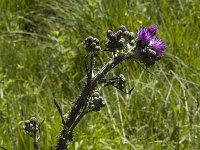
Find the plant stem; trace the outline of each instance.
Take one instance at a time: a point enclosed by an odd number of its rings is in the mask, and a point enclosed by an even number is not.
[[[71,141],[69,134],[69,129],[74,129],[77,124],[78,124],[80,120],[84,115],[85,114],[80,115],[78,118],[76,117],[78,116],[81,108],[83,108],[84,104],[85,104],[86,100],[89,95],[95,88],[98,84],[100,84],[101,79],[112,69],[119,64],[133,55],[129,54],[126,54],[126,55],[113,58],[96,73],[94,77],[90,76],[92,72],[93,56],[93,55],[91,56],[89,72],[88,71],[87,81],[86,85],[83,88],[81,93],[76,99],[74,105],[73,105],[61,132],[59,138],[56,148],[56,150],[64,150],[69,145],[66,145],[68,141]],[[92,77],[91,78],[91,79],[88,78]],[[77,118],[77,120],[75,119]]]
[[[73,132],[73,130],[80,121],[84,116],[87,112],[87,107],[86,109],[81,112],[81,113],[74,122],[69,129],[69,132]]]
[[[38,150],[39,148],[38,144],[37,135],[36,124],[34,127],[35,129],[33,133],[34,135],[33,136],[34,146],[34,150]]]

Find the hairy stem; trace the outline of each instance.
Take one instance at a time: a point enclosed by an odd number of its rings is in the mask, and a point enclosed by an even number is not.
[[[76,99],[74,105],[73,105],[61,132],[59,138],[56,148],[56,150],[62,150],[66,148],[67,148],[67,142],[71,141],[70,137],[73,138],[70,136],[69,135],[69,129],[74,129],[80,120],[84,115],[84,114],[79,116],[78,119],[77,116],[79,115],[80,111],[80,109],[82,109],[85,103],[87,98],[90,94],[100,82],[103,77],[111,70],[119,64],[126,59],[130,58],[133,55],[129,54],[126,54],[126,55],[113,58],[97,72],[94,76],[94,77],[91,76],[93,64],[93,55],[91,55],[90,66],[87,77],[87,82],[85,86],[83,88],[81,93]],[[76,120],[77,117],[78,120]],[[75,123],[76,121],[77,123]]]
[[[87,112],[87,108],[83,110],[74,122],[69,129],[69,133],[70,131],[72,134],[73,130],[80,121],[84,116]]]

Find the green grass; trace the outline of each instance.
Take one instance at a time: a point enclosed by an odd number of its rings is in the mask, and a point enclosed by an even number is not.
[[[100,112],[87,114],[74,131],[74,140],[70,145],[69,149],[84,150],[95,149],[102,150],[124,149],[149,150],[159,150],[163,149],[170,150],[178,149],[183,150],[200,150],[200,117],[199,113],[200,107],[200,53],[199,48],[200,34],[199,30],[200,24],[200,6],[198,0],[188,1],[182,0],[174,1],[164,0],[160,1],[152,0],[145,1],[139,0],[86,0],[82,1],[74,0],[67,1],[63,0],[56,1],[52,0],[36,0],[32,1],[24,0],[0,0],[0,7],[0,146],[10,149],[32,149],[33,143],[23,130],[24,121],[34,115],[41,121],[45,119],[42,129],[40,144],[41,149],[54,149],[61,127],[61,121],[52,100],[56,98],[63,111],[67,113],[74,99],[79,93],[84,83],[86,53],[83,47],[83,40],[90,35],[100,38],[103,47],[107,29],[117,30],[122,23],[135,32],[139,26],[144,25],[157,24],[159,29],[159,36],[166,41],[167,47],[165,56],[154,67],[148,68],[153,75],[149,74],[136,63],[129,61],[119,66],[113,74],[122,72],[127,79],[127,90],[134,86],[134,92],[130,95],[125,95],[111,87],[105,87],[100,93],[105,97],[107,105]],[[102,64],[101,60],[97,65]]]

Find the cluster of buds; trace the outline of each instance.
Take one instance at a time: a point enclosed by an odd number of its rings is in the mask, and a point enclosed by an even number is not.
[[[89,96],[88,103],[88,111],[100,111],[100,108],[105,106],[105,102],[102,96],[100,96],[98,91],[95,91],[91,96],[90,98]]]
[[[93,52],[102,50],[101,49],[101,47],[99,45],[99,40],[98,39],[91,36],[85,39],[85,43],[86,47],[85,47],[88,52]]]
[[[118,78],[116,84],[117,82],[117,86],[121,91],[125,86],[126,80],[123,74],[120,74]]]
[[[26,120],[25,123],[25,124],[24,130],[28,133],[30,133],[28,134],[33,136],[33,133],[34,135],[37,131],[38,130],[37,125],[36,117],[31,117],[30,120]]]
[[[158,60],[164,55],[164,51],[166,47],[165,43],[160,39],[158,38],[154,38],[157,33],[157,27],[156,25],[152,25],[148,27],[141,27],[137,30],[135,39],[134,37],[134,33],[127,30],[127,29],[123,24],[116,33],[112,30],[108,30],[107,33],[108,42],[106,42],[106,51],[112,52],[114,58],[115,57],[123,55],[130,54],[131,54],[135,60],[139,60],[140,62],[144,63],[146,67],[153,65]],[[101,48],[99,45],[99,40],[90,36],[91,37],[85,38],[86,50],[89,52],[101,51]]]
[[[26,120],[24,125],[25,125],[24,129],[27,134],[33,139],[34,143],[34,150],[38,150],[39,148],[38,141],[39,143],[40,136],[39,134],[38,136],[38,130],[40,135],[40,131],[41,124],[42,124],[44,120],[40,123],[38,125],[36,117],[32,117],[28,120]]]
[[[110,30],[107,31],[107,38],[110,40],[106,43],[106,47],[107,47],[109,51],[116,53],[116,52],[127,49],[127,46],[132,46],[134,43],[134,34],[133,32],[129,32],[125,26],[123,24],[116,33],[114,31]]]
[[[158,38],[154,38],[157,33],[157,27],[156,25],[152,25],[146,28],[147,27],[142,27],[137,30],[136,34],[136,38],[134,40],[134,34],[133,32],[129,32],[126,27],[123,24],[116,33],[114,31],[110,30],[107,31],[107,38],[110,40],[106,43],[106,47],[109,49],[107,50],[113,52],[114,56],[118,56],[120,54],[124,54],[134,52],[131,54],[135,55],[133,57],[138,60],[145,64],[146,67],[155,64],[155,61],[160,59],[164,54],[164,51],[166,47],[165,43],[160,39]]]

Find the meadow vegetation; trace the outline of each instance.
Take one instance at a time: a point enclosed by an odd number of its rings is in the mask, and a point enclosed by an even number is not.
[[[86,69],[85,69],[87,54],[84,48],[84,39],[90,35],[99,38],[103,47],[107,29],[117,30],[123,23],[130,30],[134,32],[142,25],[146,26],[157,23],[159,31],[158,35],[166,42],[167,47],[165,55],[155,66],[148,68],[152,75],[146,71],[137,63],[130,61],[122,64],[112,73],[123,72],[127,80],[127,89],[131,89],[134,85],[134,90],[129,96],[111,87],[105,87],[101,92],[105,99],[107,105],[99,112],[87,114],[77,127],[74,134],[74,141],[70,144],[69,149],[84,150],[110,150],[114,149],[141,150],[172,150],[176,149],[195,150],[200,149],[200,47],[200,6],[198,0],[179,0],[175,1],[167,0],[95,0],[0,0],[0,7],[0,146],[10,149],[28,150],[33,148],[33,143],[30,137],[23,130],[24,121],[35,115],[40,122],[45,118],[42,128],[40,143],[40,149],[55,149],[57,138],[62,127],[61,120],[53,102],[54,97],[61,106],[63,112],[68,112],[75,98],[81,90],[85,80]],[[103,55],[98,58],[97,64],[101,65],[107,56]]]

